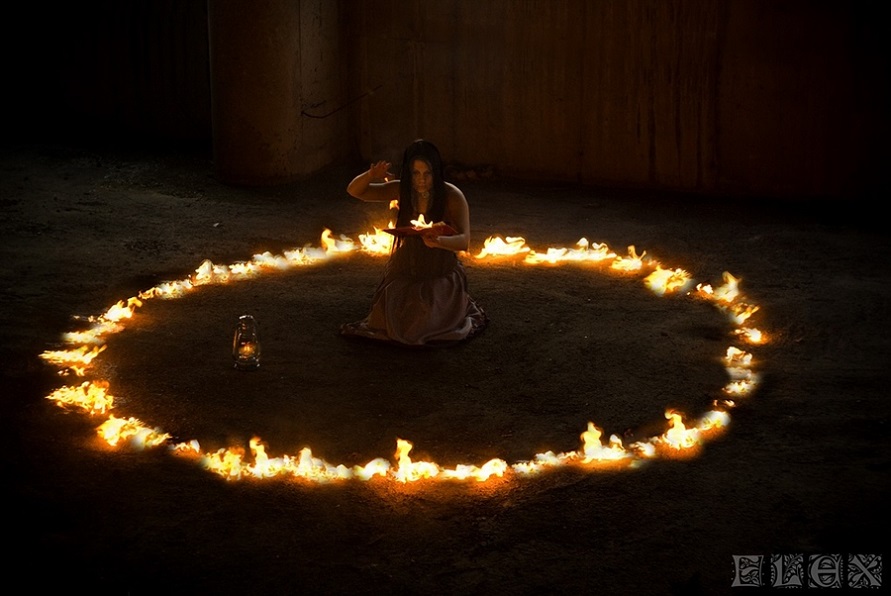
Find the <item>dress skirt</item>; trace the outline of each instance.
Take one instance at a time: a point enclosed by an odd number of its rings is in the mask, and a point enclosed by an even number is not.
[[[488,323],[487,315],[468,294],[466,274],[463,266],[453,251],[427,247],[419,236],[409,236],[401,240],[388,260],[382,280],[373,294],[371,310],[365,319],[341,326],[341,334],[350,337],[361,337],[412,346],[440,346],[467,340],[481,332]]]

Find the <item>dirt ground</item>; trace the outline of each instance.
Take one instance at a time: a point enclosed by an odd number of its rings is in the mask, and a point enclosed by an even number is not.
[[[123,332],[112,335],[89,375],[108,380],[118,417],[133,416],[181,441],[196,439],[206,453],[261,438],[273,458],[308,448],[327,462],[361,466],[378,456],[393,461],[397,437],[413,442],[412,456],[450,467],[501,458],[511,465],[541,453],[577,451],[588,421],[628,443],[664,432],[668,407],[695,418],[710,409],[729,379],[722,356],[737,341],[725,312],[684,294],[655,295],[637,275],[617,275],[589,265],[530,266],[517,259],[493,262],[476,258],[488,236],[521,236],[538,253],[586,238],[626,255],[629,246],[669,268],[686,269],[696,282],[720,286],[725,270],[738,278],[746,301],[759,307],[750,322],[767,334],[768,343],[750,348],[761,383],[731,411],[728,430],[687,458],[655,459],[636,469],[561,468],[531,477],[405,484],[382,478],[316,484],[292,478],[226,480],[165,449],[109,448],[96,435],[97,420],[44,399],[56,388],[80,381],[62,377],[38,355],[61,346],[62,333],[78,328],[77,316],[90,316],[161,282],[187,278],[205,258],[222,265],[319,243],[324,228],[353,239],[387,221],[387,211],[349,198],[344,186],[363,166],[336,166],[305,181],[272,188],[232,188],[219,183],[208,156],[44,145],[5,147],[0,155],[2,387],[2,474],[7,502],[5,582],[33,593],[82,589],[94,594],[439,594],[733,594],[734,555],[884,553],[889,471],[888,328],[891,294],[888,234],[849,203],[710,197],[522,183],[458,169],[454,178],[470,201],[474,240],[465,262],[471,292],[491,317],[489,329],[467,344],[439,350],[409,350],[342,339],[336,328],[365,315],[385,259],[356,253],[235,283],[204,287],[176,300],[148,300]],[[263,349],[262,368],[249,374],[231,369],[231,334],[241,313],[257,317]]]

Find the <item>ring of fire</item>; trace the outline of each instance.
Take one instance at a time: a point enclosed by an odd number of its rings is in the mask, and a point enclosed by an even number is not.
[[[630,246],[627,256],[619,256],[604,244],[590,243],[582,237],[574,248],[551,248],[539,253],[528,247],[524,238],[494,236],[487,239],[482,250],[471,258],[493,261],[522,259],[526,265],[555,265],[569,261],[624,277],[639,278],[658,296],[681,293],[694,299],[707,301],[729,316],[734,342],[727,348],[724,363],[729,379],[710,410],[690,423],[682,412],[666,410],[666,429],[663,433],[626,445],[614,434],[604,441],[603,431],[590,421],[580,435],[581,445],[577,451],[537,453],[530,459],[509,464],[498,457],[482,464],[461,464],[449,469],[431,461],[413,461],[409,455],[413,444],[398,437],[394,461],[378,457],[363,465],[336,465],[314,456],[307,446],[295,456],[270,457],[260,438],[250,440],[250,460],[242,447],[225,448],[211,453],[203,452],[197,440],[174,443],[169,434],[133,418],[119,418],[111,414],[115,400],[105,379],[88,377],[93,361],[106,349],[104,337],[120,332],[146,300],[178,298],[203,285],[218,284],[253,279],[264,272],[311,266],[358,250],[374,256],[387,256],[393,237],[376,228],[374,233],[359,235],[358,243],[344,235],[336,239],[329,229],[323,231],[319,248],[308,245],[273,256],[270,252],[254,255],[250,261],[218,266],[205,259],[189,278],[162,283],[113,305],[102,315],[89,318],[89,329],[63,334],[65,349],[45,351],[39,357],[57,368],[60,376],[77,378],[81,383],[62,386],[45,397],[61,407],[75,409],[95,419],[104,419],[97,427],[98,436],[112,447],[127,444],[136,449],[166,447],[177,456],[193,458],[208,470],[230,480],[245,478],[291,477],[317,483],[351,479],[365,480],[382,479],[403,483],[427,479],[485,481],[492,478],[529,477],[548,469],[570,466],[585,470],[632,469],[652,459],[683,457],[695,454],[700,446],[726,429],[736,400],[751,394],[761,378],[754,368],[752,354],[736,345],[761,345],[768,338],[758,329],[747,326],[748,319],[760,308],[743,300],[738,279],[725,271],[721,287],[694,283],[686,270],[665,268],[656,260]]]

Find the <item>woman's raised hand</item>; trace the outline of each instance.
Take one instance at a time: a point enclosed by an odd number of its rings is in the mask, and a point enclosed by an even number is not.
[[[388,162],[383,160],[372,163],[369,169],[369,173],[372,180],[381,180],[388,181],[393,178],[393,174],[389,170],[392,165]]]
[[[354,178],[347,186],[347,193],[356,198],[366,201],[388,201],[393,198],[392,185],[384,184],[393,179],[393,175],[389,171],[390,163],[385,161],[379,161],[371,164],[368,170],[361,173]]]

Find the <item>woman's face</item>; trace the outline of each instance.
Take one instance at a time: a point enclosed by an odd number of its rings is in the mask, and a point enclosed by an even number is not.
[[[433,183],[433,174],[430,165],[425,160],[419,159],[415,159],[412,163],[411,169],[412,179],[412,187],[417,192],[428,192],[432,189]]]

